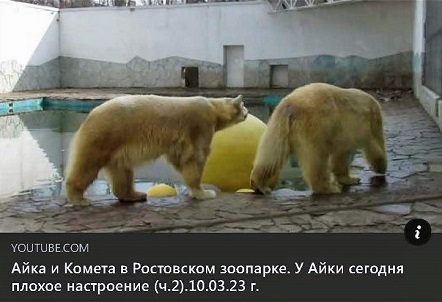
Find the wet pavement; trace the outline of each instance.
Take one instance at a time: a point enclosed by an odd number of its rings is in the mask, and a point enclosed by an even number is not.
[[[74,207],[66,206],[64,197],[39,197],[31,194],[14,197],[0,203],[0,232],[306,232],[341,232],[345,233],[372,232],[403,232],[404,225],[412,218],[423,218],[430,223],[433,232],[442,233],[442,135],[436,125],[412,96],[411,92],[383,91],[376,93],[384,108],[389,167],[385,180],[374,175],[368,168],[362,157],[358,154],[352,165],[353,172],[361,177],[362,183],[341,194],[332,196],[311,196],[309,192],[280,189],[266,197],[252,194],[222,193],[214,200],[194,201],[183,195],[177,197],[151,198],[146,202],[133,204],[121,204],[112,196],[92,196],[93,204],[88,207]]]

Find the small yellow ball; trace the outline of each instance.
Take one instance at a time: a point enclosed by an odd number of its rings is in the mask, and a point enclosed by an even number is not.
[[[237,193],[254,193],[254,190],[247,188],[242,188],[244,189],[240,189],[235,192]]]
[[[149,197],[160,197],[173,196],[177,195],[177,193],[176,189],[168,185],[164,184],[157,184],[159,185],[155,185],[149,188],[146,192]]]

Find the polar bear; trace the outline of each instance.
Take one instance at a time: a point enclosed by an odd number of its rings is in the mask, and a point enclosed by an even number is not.
[[[115,98],[104,103],[92,110],[75,135],[66,169],[66,186],[68,201],[78,205],[86,205],[90,203],[84,198],[84,192],[96,178],[99,171],[103,169],[110,183],[113,194],[122,202],[144,201],[147,194],[134,191],[134,177],[133,168],[163,155],[183,177],[188,188],[191,197],[198,199],[215,198],[216,192],[212,190],[204,190],[201,186],[201,179],[206,160],[210,151],[211,140],[215,132],[243,121],[247,118],[248,111],[244,106],[242,95],[235,98],[208,98],[200,96],[192,97],[168,97],[152,95],[129,95]]]
[[[252,189],[263,194],[269,194],[276,184],[282,167],[290,156],[296,157],[302,171],[304,179],[314,194],[329,194],[341,192],[341,185],[354,185],[359,183],[361,179],[349,176],[349,156],[353,150],[362,149],[365,157],[374,172],[384,174],[387,168],[387,160],[383,130],[382,110],[380,104],[370,95],[358,89],[346,89],[323,83],[312,83],[294,90],[278,104],[268,123],[268,127],[262,137],[256,155],[250,181]]]

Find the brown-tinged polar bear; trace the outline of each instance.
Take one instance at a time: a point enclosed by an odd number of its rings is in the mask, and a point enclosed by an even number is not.
[[[68,200],[73,204],[87,205],[88,201],[84,197],[84,192],[95,179],[102,167],[110,183],[113,193],[122,202],[144,201],[147,194],[134,191],[134,179],[133,168],[141,164],[164,155],[167,159],[182,176],[189,190],[190,196],[199,199],[215,198],[217,192],[210,190],[204,190],[201,186],[202,173],[208,156],[213,135],[217,131],[245,120],[248,112],[243,103],[242,96],[234,98],[180,97],[166,97],[151,95],[130,95],[115,98],[104,103],[92,110],[77,132],[71,145],[71,151],[66,170],[66,187]]]
[[[268,123],[268,127],[262,137],[257,151],[251,176],[251,187],[256,191],[268,195],[276,185],[281,169],[291,155],[296,157],[302,171],[304,179],[314,194],[328,194],[341,192],[341,185],[356,185],[361,179],[349,176],[349,157],[352,150],[362,149],[366,159],[374,172],[382,174],[386,173],[387,161],[383,131],[382,109],[378,102],[370,95],[358,89],[345,89],[323,83],[314,83],[296,89],[278,104]]]

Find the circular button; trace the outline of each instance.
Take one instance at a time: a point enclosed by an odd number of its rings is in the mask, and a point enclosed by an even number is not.
[[[423,219],[411,219],[406,225],[404,230],[405,236],[408,242],[414,245],[422,245],[428,242],[431,236],[431,227],[429,223],[425,220]]]

